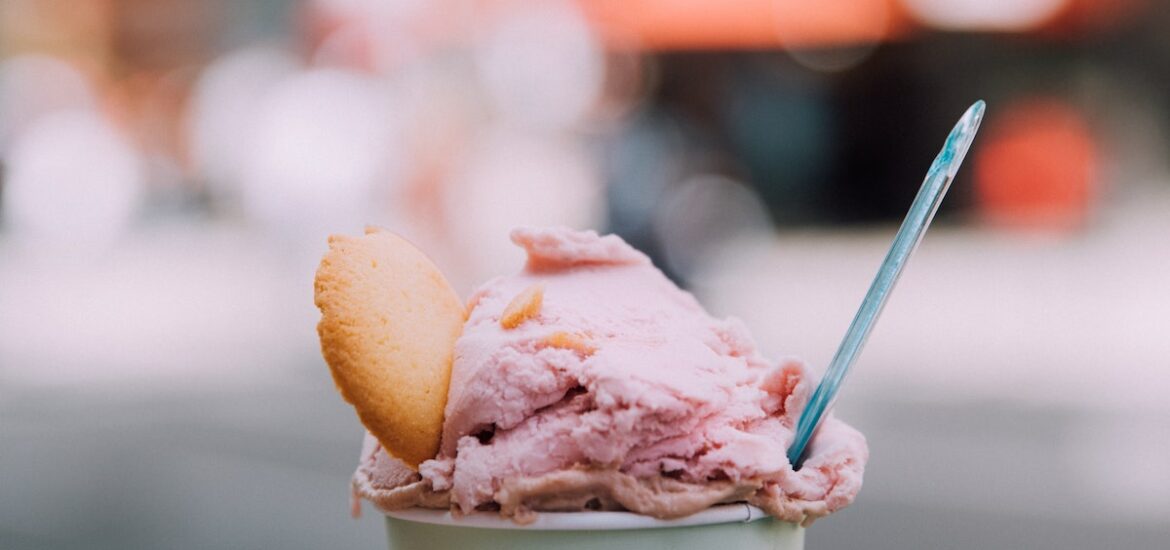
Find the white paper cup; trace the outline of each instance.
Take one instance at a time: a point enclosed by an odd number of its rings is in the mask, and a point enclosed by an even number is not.
[[[681,519],[663,520],[627,512],[579,512],[565,513],[541,512],[533,523],[521,526],[492,513],[477,513],[455,518],[450,512],[415,508],[388,513],[385,520],[390,550],[453,549],[593,549],[620,550],[624,549],[743,550],[803,550],[804,529],[796,524],[775,520],[755,506],[739,503],[717,506]]]

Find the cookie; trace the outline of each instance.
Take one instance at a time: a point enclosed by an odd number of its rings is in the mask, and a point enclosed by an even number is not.
[[[353,405],[362,424],[379,440],[388,453],[416,469],[420,462],[434,457],[438,450],[455,345],[467,315],[460,298],[436,266],[418,248],[391,232],[369,227],[361,237],[334,235],[329,238],[329,249],[317,270],[315,282],[315,303],[322,313],[318,328],[322,352],[342,397]]]

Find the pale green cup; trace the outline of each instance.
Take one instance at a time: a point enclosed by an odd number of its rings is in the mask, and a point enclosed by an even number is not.
[[[390,550],[453,549],[569,549],[644,550],[667,549],[696,550],[803,550],[804,529],[796,524],[775,520],[755,506],[740,503],[716,506],[702,512],[677,520],[662,520],[627,512],[607,512],[539,513],[536,522],[521,526],[490,513],[477,513],[454,518],[449,511],[418,509],[396,511],[385,515]]]

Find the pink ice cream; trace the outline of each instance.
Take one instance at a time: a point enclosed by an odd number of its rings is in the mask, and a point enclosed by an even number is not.
[[[513,231],[511,240],[528,252],[528,263],[521,273],[488,281],[471,296],[469,317],[457,345],[439,456],[422,464],[417,474],[386,454],[369,436],[354,481],[356,493],[387,509],[411,506],[452,507],[464,513],[493,509],[522,521],[538,510],[623,509],[665,518],[684,516],[721,502],[748,501],[788,521],[810,521],[851,503],[859,490],[868,451],[863,435],[832,417],[823,424],[800,471],[794,471],[785,456],[796,420],[812,389],[806,366],[795,358],[772,362],[762,356],[738,319],[713,319],[690,294],[673,285],[646,257],[615,236],[569,230],[524,228]],[[540,313],[509,330],[499,320],[512,298],[537,283],[544,289]]]

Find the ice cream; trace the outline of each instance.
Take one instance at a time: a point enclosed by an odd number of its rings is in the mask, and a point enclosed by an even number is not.
[[[814,440],[802,469],[794,472],[785,455],[796,420],[813,387],[806,365],[795,359],[769,360],[760,354],[744,326],[735,319],[713,319],[690,294],[676,287],[642,254],[617,237],[560,228],[518,228],[511,240],[527,252],[528,262],[521,272],[486,282],[471,296],[462,335],[457,338],[438,455],[413,469],[386,453],[375,437],[368,436],[353,481],[355,494],[386,510],[415,506],[453,509],[463,513],[494,511],[522,522],[540,510],[624,509],[663,518],[682,517],[720,502],[747,501],[786,521],[807,522],[848,505],[858,493],[868,452],[864,436],[841,421],[829,417]]]

